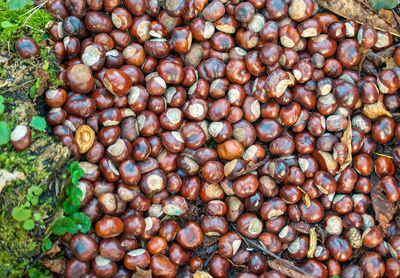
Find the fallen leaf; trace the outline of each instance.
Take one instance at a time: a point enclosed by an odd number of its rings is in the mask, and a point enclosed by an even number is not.
[[[219,239],[221,237],[217,236],[208,236],[204,235],[203,240],[203,245],[206,246],[212,245],[216,243]]]
[[[136,266],[136,271],[132,276],[131,278],[152,278],[152,273],[150,269],[149,270],[145,270],[140,268]]]
[[[64,258],[61,258],[57,259],[44,259],[40,260],[41,264],[51,271],[55,273],[62,274],[64,274],[65,267],[66,263],[66,259]]]
[[[212,276],[208,273],[204,271],[196,271],[193,275],[194,278],[213,278],[213,276]]]
[[[291,224],[295,229],[297,231],[304,234],[309,234],[310,226],[307,222],[301,221],[297,222],[291,222]]]
[[[18,171],[10,172],[6,170],[2,169],[0,169],[0,193],[4,187],[9,183],[15,180],[25,180],[25,176],[23,172]]]
[[[311,200],[307,192],[303,190],[300,186],[297,186],[297,187],[302,193],[302,199],[305,204],[307,208],[309,208],[311,204]]]
[[[341,143],[345,144],[347,148],[347,156],[343,163],[341,165],[337,173],[339,173],[346,169],[348,165],[352,162],[352,150],[351,146],[352,140],[352,128],[351,119],[349,115],[348,120],[348,124],[345,130],[341,139]]]
[[[315,250],[316,250],[317,244],[317,236],[316,229],[317,228],[314,227],[310,228],[309,241],[309,247],[307,253],[307,257],[309,258],[313,258]]]
[[[313,276],[303,274],[296,270],[292,268],[290,268],[279,260],[268,260],[268,264],[272,269],[276,270],[289,277],[296,278],[309,278]]]
[[[381,9],[378,14],[381,18],[385,20],[389,25],[393,25],[393,26],[397,25],[397,22],[395,18],[394,19],[394,14],[389,10]]]
[[[373,104],[367,104],[363,106],[362,113],[368,117],[368,118],[373,119],[377,118],[381,116],[385,116],[392,117],[392,114],[388,111],[386,109],[383,102],[383,95],[381,94],[377,102]]]
[[[397,67],[397,65],[393,57],[390,57],[386,59],[385,64],[386,62],[386,67],[383,69],[394,69],[392,68]]]
[[[379,17],[374,10],[370,9],[366,4],[361,1],[353,0],[334,0],[336,1],[328,0],[317,0],[319,5],[332,12],[333,13],[343,17],[353,19],[360,23],[368,23],[375,27],[377,30],[387,31],[396,36],[400,36],[399,31],[395,29],[395,27],[390,25],[383,19]]]
[[[43,256],[49,256],[50,258],[55,257],[53,256],[61,252],[61,248],[60,246],[61,242],[59,238],[58,240],[53,243],[50,249],[45,252],[44,252]]]
[[[371,51],[367,53],[367,59],[371,61],[374,65],[375,67],[379,68],[383,66],[387,61],[389,58],[393,57],[396,47],[393,45],[389,47],[377,52],[373,52]]]
[[[371,193],[371,199],[375,213],[375,219],[377,220],[380,227],[385,235],[389,226],[390,221],[394,218],[395,209],[393,203],[388,200],[386,196],[379,187],[379,179],[376,174],[373,173],[371,179],[371,186],[372,184]]]
[[[319,165],[320,165],[322,171],[323,170],[329,172],[333,172],[337,170],[338,168],[338,162],[334,159],[332,154],[331,153],[319,150],[315,150],[311,155],[313,158],[317,160]]]
[[[237,268],[241,268],[247,270],[248,270],[248,266],[246,265],[238,265],[233,262],[233,261],[228,258],[227,259],[232,266]]]
[[[400,1],[398,0],[369,0],[370,3],[372,7],[375,11],[378,11],[384,9],[392,9],[399,5]]]
[[[47,88],[47,84],[49,79],[49,75],[47,71],[40,68],[37,68],[33,73],[33,75],[37,78],[41,78],[40,82],[40,86],[38,87],[35,95],[38,96],[42,95],[44,93],[44,89]]]

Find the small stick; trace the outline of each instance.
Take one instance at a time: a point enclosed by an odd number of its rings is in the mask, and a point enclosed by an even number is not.
[[[246,169],[244,169],[236,173],[233,174],[236,176],[241,176],[248,173],[256,170],[263,165],[269,160],[269,157],[267,157],[262,160],[254,165],[249,167],[246,167]]]
[[[233,224],[232,226],[233,228],[239,235],[243,240],[253,247],[256,248],[270,256],[280,261],[288,267],[293,269],[301,273],[310,277],[313,277],[310,275],[302,269],[281,258],[275,254],[271,252],[265,248],[261,246],[254,241],[250,239],[248,239],[242,235],[241,234],[237,229],[235,225]]]
[[[214,245],[214,250],[209,257],[208,257],[203,266],[203,269],[206,269],[211,260],[211,259],[216,252],[217,251],[217,247],[216,249]]]

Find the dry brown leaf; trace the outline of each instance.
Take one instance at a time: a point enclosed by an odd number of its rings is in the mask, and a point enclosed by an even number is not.
[[[391,34],[396,36],[400,36],[399,31],[395,29],[395,27],[390,25],[383,19],[378,15],[364,3],[360,1],[354,0],[317,0],[319,5],[330,11],[335,14],[347,18],[355,19],[358,23],[368,23],[375,27],[376,29],[390,32]]]
[[[132,276],[131,278],[152,278],[152,273],[150,269],[149,270],[145,270],[140,268],[136,266],[136,271]]]
[[[62,274],[64,274],[65,267],[66,263],[66,259],[64,258],[60,258],[58,259],[44,259],[40,260],[40,263],[45,267],[51,271],[55,273]]]
[[[312,276],[303,274],[296,270],[292,268],[290,268],[279,260],[268,260],[268,264],[272,269],[276,270],[289,277],[296,278],[309,278],[314,276]]]
[[[381,116],[385,116],[392,117],[392,114],[388,111],[386,109],[383,102],[383,95],[381,94],[377,102],[373,104],[365,104],[362,110],[363,114],[365,114],[368,118],[373,119],[377,118]]]
[[[311,200],[307,192],[303,190],[300,186],[297,186],[297,187],[302,193],[302,199],[305,204],[307,208],[309,208],[311,204]]]
[[[394,17],[394,13],[393,15],[392,11],[388,10],[380,9],[378,15],[390,25],[395,26],[397,25],[397,22],[395,18]]]
[[[335,160],[334,159],[332,154],[331,153],[319,150],[315,150],[312,154],[312,157],[316,159],[322,170],[330,172],[332,171],[336,171],[338,168],[338,162]]]
[[[228,258],[227,259],[228,261],[233,267],[240,268],[247,270],[248,270],[248,266],[246,265],[238,265],[233,262],[233,261]]]
[[[193,275],[194,278],[213,278],[213,276],[212,276],[208,273],[204,271],[196,271]]]
[[[310,227],[309,223],[302,221],[298,221],[300,222],[291,222],[291,224],[295,229],[297,231],[304,234],[309,234]]]
[[[397,65],[393,57],[388,57],[385,62],[386,64],[385,68],[383,69],[394,69],[392,68],[397,67]]]
[[[341,165],[337,173],[339,173],[346,169],[348,165],[352,162],[352,151],[351,147],[352,137],[352,128],[351,119],[349,115],[348,120],[348,124],[345,130],[341,139],[341,143],[345,144],[347,148],[347,156],[345,160]]]
[[[310,231],[309,238],[309,248],[307,252],[307,257],[309,258],[313,258],[315,250],[316,250],[317,244],[317,236],[316,229],[315,227],[311,227],[309,233]]]
[[[6,185],[15,180],[25,180],[25,178],[26,178],[24,173],[19,171],[10,172],[6,170],[2,169],[0,169],[0,194],[2,190]]]
[[[57,241],[53,243],[50,249],[45,252],[44,252],[43,256],[47,256],[51,258],[55,255],[61,252],[61,248],[60,246],[61,242],[59,238]]]
[[[214,244],[218,241],[220,237],[218,236],[208,236],[204,235],[203,240],[203,245],[205,246],[209,246]]]
[[[371,199],[375,213],[375,218],[378,222],[380,227],[385,235],[389,226],[389,222],[394,218],[395,209],[393,203],[388,200],[386,196],[379,187],[379,179],[376,174],[373,174],[371,178],[371,186],[372,184],[371,193]]]

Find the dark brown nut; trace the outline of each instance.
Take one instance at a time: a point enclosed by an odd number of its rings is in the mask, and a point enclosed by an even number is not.
[[[86,234],[77,234],[72,237],[72,238],[70,242],[70,250],[73,255],[78,259],[81,261],[85,262],[95,258],[98,252],[98,245],[94,239],[88,235]]]
[[[237,253],[242,242],[241,238],[237,233],[233,232],[228,232],[219,239],[218,243],[218,247],[219,253],[223,256],[227,258],[231,258],[233,256]]]
[[[117,217],[112,217],[110,218],[104,218],[100,220],[97,222],[95,227],[96,233],[99,237],[104,238],[116,237],[122,233],[123,231],[123,222]]]
[[[336,52],[337,45],[335,41],[327,35],[325,34],[320,34],[319,36],[313,37],[309,39],[307,44],[307,48],[312,54],[317,53],[321,54],[322,55],[326,58],[330,57],[331,56]]]
[[[91,71],[89,67],[83,64],[77,64],[70,66],[66,71],[66,80],[71,90],[78,93],[89,93],[93,90],[94,86],[94,79]]]
[[[277,138],[282,134],[283,130],[282,126],[275,120],[273,119],[264,119],[256,125],[256,129],[257,135],[260,140],[264,142],[268,142],[272,141]]]
[[[261,234],[258,239],[261,244],[269,251],[273,253],[277,253],[281,250],[282,246],[282,245],[277,236],[273,234],[266,232],[265,232]]]
[[[108,69],[105,73],[103,81],[106,88],[113,94],[117,96],[124,96],[128,94],[132,86],[132,81],[128,75],[122,71],[121,70],[113,69]]]
[[[30,127],[23,125],[17,125],[13,130],[10,135],[10,140],[12,145],[18,150],[23,150],[27,148],[30,145],[31,141],[31,131]]]
[[[164,58],[169,54],[170,50],[170,48],[167,40],[162,38],[160,39],[151,39],[146,41],[144,45],[144,48],[147,54],[154,57],[155,58],[159,59]]]
[[[102,45],[94,43],[90,44],[84,48],[81,57],[82,62],[87,66],[93,71],[97,71],[101,69],[105,63],[106,55],[105,51]]]
[[[85,19],[85,25],[88,30],[93,32],[100,33],[110,33],[113,27],[113,24],[110,16],[102,12],[95,11],[91,11],[86,14]]]
[[[287,88],[292,82],[288,73],[282,70],[278,69],[268,76],[265,83],[265,89],[268,95],[273,98],[278,98],[282,96]]]
[[[368,24],[363,24],[359,29],[357,34],[357,38],[359,45],[365,48],[372,48],[375,44],[377,41],[377,32],[372,25]]]
[[[301,214],[301,218],[305,221],[311,223],[315,223],[320,222],[323,218],[324,214],[324,210],[322,206],[319,201],[313,199],[312,201],[311,199],[311,204],[308,208],[307,206],[304,202],[300,202],[299,209]]]
[[[210,21],[215,21],[222,17],[224,15],[225,11],[225,6],[220,1],[216,0],[213,1],[205,6],[202,12],[202,14],[205,20]]]
[[[295,0],[290,3],[288,10],[288,13],[291,19],[295,20],[295,21],[299,22],[303,21],[308,18],[311,17],[314,11],[314,2],[311,0]]]
[[[16,41],[15,46],[15,48],[18,53],[21,57],[21,58],[26,59],[38,56],[39,54],[39,49],[36,43],[33,39],[29,38],[20,38]]]
[[[125,267],[131,270],[136,270],[136,267],[145,268],[150,264],[150,256],[149,252],[145,249],[138,248],[127,253],[126,254],[124,259],[124,263]]]
[[[288,48],[292,48],[296,46],[300,41],[300,37],[297,31],[293,26],[289,25],[284,25],[286,26],[281,27],[279,31],[279,35],[281,44],[285,47]]]
[[[180,84],[182,81],[184,77],[183,69],[182,65],[168,60],[164,60],[159,63],[159,64],[157,68],[157,71],[160,77],[168,84]]]

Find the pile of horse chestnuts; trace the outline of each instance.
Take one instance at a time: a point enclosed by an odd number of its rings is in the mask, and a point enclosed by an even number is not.
[[[53,132],[70,151],[85,173],[79,184],[82,193],[81,211],[90,217],[93,224],[90,233],[64,236],[67,247],[65,277],[130,277],[139,270],[151,270],[153,277],[286,277],[283,273],[269,267],[270,256],[247,245],[246,240],[253,240],[269,251],[292,262],[311,277],[400,277],[400,224],[394,218],[383,230],[371,204],[371,190],[375,187],[394,205],[399,204],[400,188],[394,172],[400,167],[400,126],[390,114],[400,108],[400,68],[377,66],[365,57],[366,53],[384,51],[393,47],[394,39],[390,33],[376,30],[369,24],[360,25],[354,20],[340,18],[321,9],[314,0],[48,0],[46,8],[57,20],[49,29],[54,51],[60,62],[59,78],[62,82],[59,88],[46,90],[45,99],[51,109],[46,118]],[[22,57],[36,56],[38,51],[28,38],[16,44]],[[400,67],[400,49],[393,51],[394,60]],[[391,153],[381,154],[376,149],[384,149],[392,145]],[[365,112],[376,109],[377,116]],[[211,250],[206,257],[199,251]],[[377,185],[370,179],[377,176]]]

